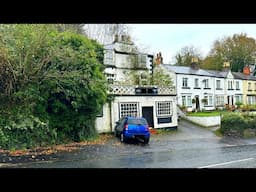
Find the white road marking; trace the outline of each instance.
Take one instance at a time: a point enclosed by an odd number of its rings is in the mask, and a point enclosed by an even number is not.
[[[200,167],[197,168],[207,168],[219,166],[224,165],[235,163],[245,161],[253,160],[255,158],[246,158],[248,159],[243,159],[239,160],[231,161],[223,163],[209,165]]]

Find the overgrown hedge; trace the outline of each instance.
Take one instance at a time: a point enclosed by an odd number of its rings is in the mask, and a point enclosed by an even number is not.
[[[236,113],[232,112],[234,113],[228,113],[223,115],[221,119],[221,126],[220,131],[223,135],[234,136],[242,137],[244,133],[244,130],[248,129],[252,129],[256,130],[256,116],[252,115],[250,115],[247,113]]]
[[[102,105],[106,102],[107,94],[106,80],[103,74],[103,47],[87,37],[67,31],[58,31],[54,25],[41,24],[37,25],[31,24],[16,24],[14,25],[0,25],[0,148],[9,149],[27,148],[69,141],[81,141],[98,135],[95,129],[95,123],[96,115],[101,111]]]

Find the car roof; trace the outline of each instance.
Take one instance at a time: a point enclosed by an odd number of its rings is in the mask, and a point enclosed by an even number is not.
[[[130,119],[144,119],[146,118],[140,117],[134,117],[128,116],[125,118]]]

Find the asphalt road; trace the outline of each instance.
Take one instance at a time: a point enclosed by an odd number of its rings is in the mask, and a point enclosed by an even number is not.
[[[215,136],[212,129],[201,128],[191,124],[183,120],[182,119],[179,123],[178,131],[169,133],[162,135],[152,135],[148,145],[144,145],[140,143],[135,143],[123,144],[116,138],[112,138],[104,145],[98,145],[86,146],[77,151],[65,153],[56,154],[54,159],[42,162],[31,162],[11,165],[11,167],[17,168],[201,168],[256,168],[256,138],[248,139],[226,138],[222,138]]]

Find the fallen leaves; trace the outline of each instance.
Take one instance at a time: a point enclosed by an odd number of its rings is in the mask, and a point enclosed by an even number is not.
[[[74,142],[66,144],[57,145],[49,147],[39,147],[32,149],[18,150],[12,151],[4,150],[0,150],[0,153],[8,153],[8,155],[12,156],[16,156],[31,155],[32,159],[36,158],[36,156],[41,155],[50,155],[59,152],[70,152],[76,150],[78,150],[80,147],[90,145],[102,145],[111,138],[113,138],[113,135],[107,134],[101,134],[97,139],[90,141]]]

